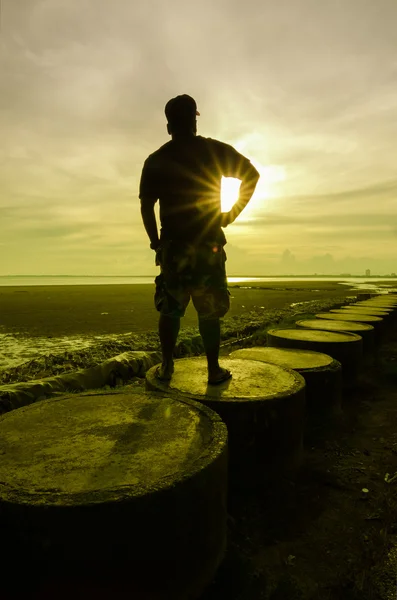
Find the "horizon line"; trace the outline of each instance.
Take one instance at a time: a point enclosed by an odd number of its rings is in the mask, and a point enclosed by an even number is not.
[[[322,273],[298,274],[293,274],[285,273],[287,274],[257,275],[228,275],[228,277],[238,277],[247,278],[251,277],[256,278],[285,277],[342,277],[340,278],[349,277],[355,277],[372,279],[376,277],[397,278],[397,273],[381,274],[374,274],[370,275],[349,273],[330,274]],[[125,278],[156,277],[152,274],[148,275],[91,275],[59,274],[50,274],[52,275],[42,274],[29,275],[25,274],[21,275],[7,274],[9,275],[0,275],[0,278],[4,278],[43,277],[71,277],[113,278],[117,277],[120,278]]]

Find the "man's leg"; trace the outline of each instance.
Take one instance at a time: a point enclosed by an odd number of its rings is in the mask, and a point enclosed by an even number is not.
[[[160,314],[159,323],[159,334],[162,351],[162,365],[159,374],[161,378],[170,379],[174,370],[173,354],[175,347],[180,327],[180,317],[174,317]]]
[[[219,365],[220,339],[221,339],[220,320],[229,310],[230,304],[225,267],[226,255],[222,247],[218,243],[206,244],[199,248],[197,254],[197,263],[195,271],[195,284],[192,299],[198,314],[198,324],[207,359],[208,369],[208,382],[214,384],[224,382],[231,377],[231,372]]]
[[[227,379],[230,375],[229,371],[220,367],[219,362],[220,340],[220,318],[209,319],[205,319],[198,316],[198,322],[199,330],[202,338],[205,351],[207,357],[208,371],[208,380],[215,383]]]

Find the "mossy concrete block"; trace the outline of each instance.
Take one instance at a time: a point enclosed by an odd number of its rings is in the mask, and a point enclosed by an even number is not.
[[[229,433],[229,480],[232,486],[259,486],[273,478],[288,474],[293,475],[300,466],[302,458],[302,448],[305,414],[305,380],[299,373],[276,365],[247,360],[226,358],[222,358],[222,366],[231,370],[233,377],[220,385],[207,385],[207,360],[202,357],[175,360],[175,370],[171,382],[158,381],[155,366],[146,373],[146,384],[148,389],[170,394],[180,399],[193,399],[202,403],[216,411],[227,425]]]
[[[388,332],[389,329],[394,327],[397,322],[397,311],[394,312],[390,309],[364,307],[356,305],[353,307],[343,307],[339,310],[330,309],[332,310],[330,312],[338,314],[342,313],[349,314],[355,313],[356,314],[364,314],[372,316],[381,317],[384,321],[385,325],[384,332]]]
[[[183,401],[153,393],[140,392],[133,394],[96,394],[47,400],[0,416],[0,513],[3,552],[22,569],[24,564],[42,560],[48,572],[63,572],[68,577],[81,570],[98,581],[111,564],[126,564],[131,588],[129,597],[142,598],[134,594],[142,581],[150,598],[197,598],[213,577],[226,549],[227,489],[227,428],[218,415],[206,406],[187,399]]]
[[[337,312],[319,313],[315,315],[317,319],[324,320],[332,320],[363,323],[371,325],[374,329],[374,334],[375,346],[379,347],[382,341],[382,335],[385,331],[386,325],[385,321],[382,317],[360,313],[359,312],[355,313],[354,312],[346,313],[342,311]]]
[[[135,376],[143,377],[148,368],[157,363],[161,358],[161,354],[157,352],[130,351],[121,354],[105,361],[97,366],[48,378],[35,380],[28,382],[0,386],[0,414],[49,398],[61,392],[80,391],[100,388],[108,385],[112,387],[123,384]]]
[[[356,303],[348,307],[352,309],[369,310],[374,311],[374,310],[386,313],[387,315],[394,316],[397,314],[397,307],[389,304],[380,303],[376,304],[368,304],[364,303]]]
[[[390,301],[377,301],[375,299],[370,303],[363,302],[355,304],[352,308],[357,310],[355,311],[367,311],[376,316],[384,318],[385,326],[382,332],[382,336],[388,338],[392,337],[397,331],[397,305],[393,305]]]
[[[380,296],[376,297],[378,298],[373,298],[370,300],[365,301],[365,302],[378,303],[389,303],[393,305],[397,305],[397,297],[395,296],[387,295],[384,295]]]
[[[374,298],[372,298],[368,300],[362,301],[365,302],[369,302],[373,303],[382,302],[389,302],[397,304],[396,299],[397,301],[397,296],[393,296],[386,294],[381,294]]]
[[[327,354],[340,362],[342,366],[343,383],[347,387],[354,386],[363,364],[363,341],[360,335],[347,332],[336,332],[323,330],[305,329],[281,329],[270,329],[267,333],[267,345],[272,347],[289,348],[318,351]]]
[[[328,355],[318,352],[295,349],[257,346],[238,350],[231,353],[229,357],[268,362],[286,368],[295,370],[304,377],[306,384],[306,411],[309,428],[312,421],[316,422],[320,420],[337,419],[342,415],[341,405],[342,399],[342,368],[340,363]]]
[[[380,302],[368,304],[363,302],[354,306],[363,310],[378,310],[387,311],[388,316],[386,318],[387,325],[390,321],[392,324],[394,328],[397,323],[397,305],[394,305],[391,303]]]
[[[393,310],[397,309],[397,303],[389,299],[383,300],[377,300],[373,299],[375,300],[361,302],[357,303],[357,305],[362,306],[366,306],[383,308],[387,308]]]
[[[382,302],[372,303],[368,304],[364,302],[358,303],[353,306],[362,309],[367,310],[367,309],[374,310],[378,310],[387,311],[388,314],[393,322],[394,324],[397,319],[397,306],[389,302]]]
[[[384,321],[382,317],[372,315],[362,314],[358,312],[354,313],[352,310],[348,315],[340,309],[339,311],[330,312],[324,313],[318,313],[315,315],[317,319],[327,319],[343,320],[353,322],[355,321],[372,325],[375,328],[381,328],[382,324]]]
[[[352,313],[366,314],[380,317],[386,320],[391,317],[392,311],[387,309],[379,308],[374,308],[356,305],[352,306],[350,305],[348,306],[344,306],[339,309],[330,309],[330,312],[335,313],[343,312],[347,314]]]
[[[373,326],[365,323],[345,320],[339,320],[331,318],[329,319],[310,319],[298,321],[295,324],[297,328],[322,330],[326,331],[343,332],[345,331],[357,334],[361,336],[363,340],[363,348],[364,354],[373,354],[375,350],[376,339],[375,338],[375,331]]]
[[[357,303],[353,305],[345,305],[338,309],[330,309],[331,312],[334,312],[336,310],[351,311],[353,312],[358,311],[383,317],[385,315],[386,317],[393,314],[393,309],[387,308],[381,307],[383,306],[378,307],[376,306],[374,307],[362,305]]]

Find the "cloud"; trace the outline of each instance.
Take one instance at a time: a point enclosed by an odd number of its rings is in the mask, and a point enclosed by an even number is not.
[[[23,272],[58,268],[69,273],[88,268],[100,273],[104,265],[153,272],[152,258],[141,220],[137,195],[141,168],[146,157],[167,140],[163,108],[169,97],[186,92],[196,97],[200,107],[199,132],[235,144],[246,141],[243,151],[266,167],[271,166],[285,173],[285,179],[270,183],[271,196],[227,230],[231,255],[229,262],[251,270],[261,267],[260,255],[268,255],[271,267],[287,241],[297,262],[331,247],[336,261],[345,256],[362,256],[369,243],[377,247],[373,251],[386,266],[396,232],[397,112],[395,41],[396,3],[392,0],[351,0],[347,3],[315,3],[310,0],[283,0],[278,3],[248,2],[203,0],[200,6],[181,0],[140,2],[96,0],[22,0],[2,3],[2,35],[0,41],[0,208],[2,244],[13,250],[0,268],[9,272],[23,268]],[[140,257],[137,263],[126,262],[123,256]]]
[[[299,200],[307,202],[320,202],[326,200],[331,204],[335,202],[343,202],[345,203],[352,200],[356,201],[360,201],[364,200],[368,201],[381,199],[385,197],[388,200],[393,200],[397,201],[397,179],[390,179],[392,180],[378,182],[362,188],[354,189],[349,189],[335,193],[289,197],[289,200]]]

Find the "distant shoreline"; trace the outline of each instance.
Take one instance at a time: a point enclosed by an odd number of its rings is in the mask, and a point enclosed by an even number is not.
[[[158,333],[158,315],[153,302],[154,285],[74,285],[66,284],[55,286],[3,286],[0,290],[0,380],[6,383],[11,380],[3,374],[16,367],[12,380],[31,378],[32,373],[29,365],[21,370],[17,366],[42,357],[36,375],[42,377],[56,374],[71,369],[70,357],[81,356],[79,367],[91,366],[90,360],[104,359],[127,350],[157,350],[159,346]],[[350,285],[341,285],[335,282],[295,282],[288,283],[281,282],[265,283],[259,288],[249,286],[231,287],[231,306],[222,323],[222,341],[238,331],[246,332],[247,326],[252,331],[261,324],[276,322],[283,315],[306,312],[306,303],[310,303],[312,312],[320,312],[330,305],[354,298],[354,291]],[[195,309],[190,302],[181,324],[180,341],[196,338],[199,334]],[[58,354],[64,357],[58,361]],[[76,367],[74,358],[71,363]]]
[[[0,286],[0,333],[25,333],[30,336],[57,336],[119,334],[130,332],[137,333],[157,329],[158,314],[154,305],[154,282],[146,284],[136,285],[127,283],[115,285],[98,284],[30,285]],[[277,309],[289,304],[323,298],[329,299],[352,294],[353,285],[342,285],[335,280],[326,282],[314,281],[298,282],[294,280],[288,283],[282,281],[261,283],[261,289],[253,289],[254,286],[244,284],[229,287],[232,292],[231,305],[228,317],[239,316],[257,307],[260,311],[273,308]],[[184,320],[184,326],[197,326],[197,313],[190,302]]]
[[[58,285],[18,285],[0,287],[0,371],[48,354],[52,356],[61,353],[81,352],[85,356],[92,356],[93,346],[119,344],[118,348],[129,339],[128,348],[141,349],[149,344],[158,343],[158,314],[154,305],[154,283],[139,285],[128,283],[95,285],[86,283],[79,285],[66,283]],[[367,286],[361,283],[351,284],[334,279],[326,281],[313,280],[300,282],[295,278],[288,281],[273,280],[263,282],[260,286],[249,284],[229,286],[231,294],[231,306],[223,321],[222,330],[234,330],[260,322],[267,322],[282,313],[291,314],[295,311],[305,311],[306,303],[311,303],[310,313],[321,312],[328,304],[348,302],[357,294],[358,289],[364,291]],[[186,331],[193,331],[193,335],[198,336],[196,312],[191,302],[181,323],[181,336]]]
[[[347,274],[330,275],[324,274],[292,275],[288,274],[282,275],[234,275],[231,274],[227,276],[231,278],[256,279],[272,279],[276,278],[305,279],[309,278],[313,279],[317,278],[356,279],[370,280],[387,279],[397,280],[397,275],[373,275],[367,276],[363,275]],[[11,279],[22,278],[93,278],[153,278],[156,276],[152,274],[150,275],[0,275],[0,279],[13,278]]]

